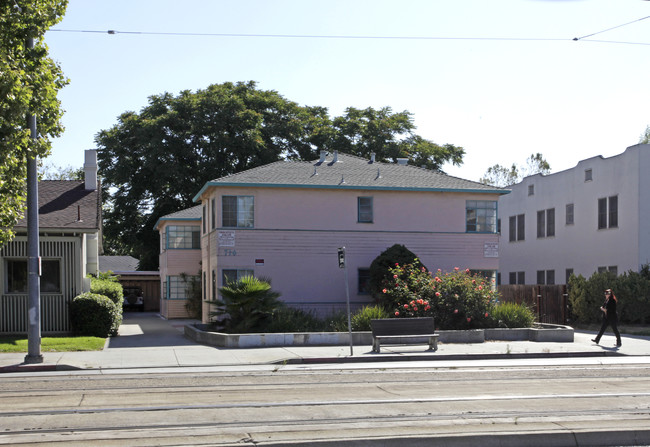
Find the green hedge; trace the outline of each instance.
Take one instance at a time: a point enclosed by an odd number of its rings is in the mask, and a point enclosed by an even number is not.
[[[92,293],[83,293],[73,299],[70,305],[70,312],[71,324],[75,332],[82,335],[101,337],[105,337],[116,334],[122,319],[121,310],[112,300],[105,296]]]
[[[104,295],[110,299],[118,306],[121,308],[123,305],[123,288],[121,284],[113,280],[107,279],[100,279],[92,277],[91,280],[91,287],[90,292],[96,294]]]
[[[650,272],[649,265],[644,265],[640,272],[630,271],[618,276],[608,272],[594,274],[587,280],[581,275],[577,276],[572,275],[569,281],[569,302],[573,320],[582,324],[595,323],[601,321],[602,315],[599,307],[604,303],[604,290],[611,288],[618,299],[617,308],[620,322],[631,324],[645,324],[650,323]]]

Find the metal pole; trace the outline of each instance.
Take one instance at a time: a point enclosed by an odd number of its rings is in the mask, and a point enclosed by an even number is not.
[[[350,299],[348,277],[347,265],[345,251],[346,251],[345,247],[339,247],[338,252],[339,268],[344,269],[344,276],[346,295],[347,311],[348,325],[350,348],[350,355],[353,356],[353,346],[352,331],[351,320]]]
[[[43,363],[43,358],[41,351],[40,306],[40,264],[39,239],[38,192],[37,163],[35,152],[27,151],[27,216],[28,238],[27,246],[28,256],[27,268],[28,272],[28,353],[25,358],[24,363]],[[37,137],[36,115],[30,114],[27,118],[32,140],[36,144]],[[27,38],[27,49],[34,48],[34,38]]]

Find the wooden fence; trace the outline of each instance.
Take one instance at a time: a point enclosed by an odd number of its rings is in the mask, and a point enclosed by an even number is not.
[[[501,302],[513,302],[519,304],[525,304],[534,311],[538,322],[542,323],[557,324],[566,324],[568,320],[568,298],[566,289],[566,285],[500,285],[498,288]]]

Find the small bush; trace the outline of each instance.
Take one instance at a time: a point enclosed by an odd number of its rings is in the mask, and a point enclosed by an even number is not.
[[[273,312],[273,316],[264,328],[260,328],[265,332],[273,333],[292,332],[321,332],[328,331],[327,322],[315,316],[310,312],[305,311],[301,309],[289,307],[280,307]]]
[[[105,279],[91,278],[91,287],[90,292],[96,294],[103,295],[107,297],[113,301],[117,306],[122,307],[123,303],[123,288],[121,284],[113,280],[109,279]]]
[[[366,306],[361,309],[352,315],[351,319],[352,331],[367,331],[371,330],[370,324],[370,320],[388,318],[392,315],[381,306]]]
[[[531,327],[536,319],[533,311],[525,305],[513,303],[502,303],[493,307],[491,317],[493,321],[493,326],[501,328],[524,328]]]
[[[329,331],[338,332],[348,332],[348,319],[346,311],[336,311],[327,317],[326,320],[327,327]]]
[[[92,293],[84,293],[74,298],[70,304],[70,317],[72,326],[75,332],[81,335],[100,337],[104,338],[111,335],[117,335],[117,330],[121,321],[121,309],[112,300],[105,296]]]

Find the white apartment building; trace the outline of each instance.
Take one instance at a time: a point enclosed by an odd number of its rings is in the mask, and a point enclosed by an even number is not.
[[[595,272],[610,271],[620,274],[630,270],[637,271],[645,264],[650,263],[650,144],[639,144],[627,148],[622,154],[607,158],[599,156],[580,161],[575,168],[544,176],[539,174],[527,177],[521,182],[511,187],[511,193],[500,197],[498,202],[501,227],[500,246],[500,276],[502,284],[565,284],[571,273],[589,278]]]

